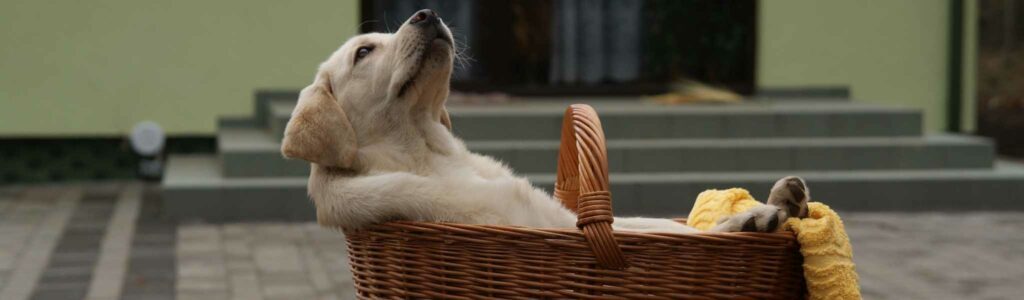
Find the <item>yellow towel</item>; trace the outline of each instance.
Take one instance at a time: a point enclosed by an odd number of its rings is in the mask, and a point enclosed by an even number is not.
[[[803,219],[789,218],[782,228],[796,233],[804,260],[803,267],[810,299],[861,299],[858,278],[852,258],[852,248],[840,217],[826,205],[818,202],[808,202],[809,217]],[[709,190],[699,194],[687,221],[689,225],[705,231],[715,226],[718,220],[724,217],[747,210],[759,204],[745,189],[734,188],[726,190]]]

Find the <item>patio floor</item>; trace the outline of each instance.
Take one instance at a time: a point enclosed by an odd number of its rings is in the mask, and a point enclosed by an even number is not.
[[[216,224],[182,223],[161,219],[156,187],[134,182],[12,186],[0,187],[0,300],[44,299],[354,299],[345,253],[344,241],[340,233],[318,227],[315,223],[238,223]],[[842,213],[853,244],[864,299],[1015,299],[1024,291],[1020,281],[1024,276],[1024,213],[962,213]]]

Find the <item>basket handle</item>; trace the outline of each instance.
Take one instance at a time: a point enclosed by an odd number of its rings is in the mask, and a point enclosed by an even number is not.
[[[627,266],[624,256],[613,234],[611,225],[613,221],[611,198],[609,190],[607,153],[604,134],[597,113],[591,106],[584,104],[575,104],[567,108],[563,119],[557,173],[554,196],[562,201],[564,205],[578,215],[577,225],[582,231],[599,264],[603,267],[611,269],[623,269]]]

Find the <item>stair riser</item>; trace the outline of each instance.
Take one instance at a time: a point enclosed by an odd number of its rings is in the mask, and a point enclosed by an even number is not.
[[[1014,200],[1014,196],[1024,192],[1024,180],[1018,179],[1008,180],[972,179],[870,180],[816,180],[812,177],[806,177],[814,201],[822,202],[837,210],[848,211],[960,211],[983,210],[1024,210],[1024,204]],[[725,189],[733,187],[741,187],[749,190],[756,199],[764,201],[774,182],[764,181],[712,181],[708,182],[625,183],[612,184],[612,192],[615,198],[628,203],[614,205],[618,215],[638,215],[668,217],[683,216],[691,209],[696,195],[708,189]]]
[[[994,150],[990,144],[972,144],[936,145],[886,145],[866,147],[830,146],[713,147],[612,148],[608,149],[610,172],[696,172],[807,170],[870,170],[893,169],[915,170],[926,169],[974,169],[991,168],[994,157]],[[277,151],[222,152],[223,173],[230,178],[304,176],[309,175],[309,165],[302,160],[284,160]],[[557,149],[555,145],[545,147],[530,147],[497,149],[493,147],[471,149],[476,152],[494,157],[505,162],[519,173],[554,173],[557,162]]]
[[[1024,201],[1020,201],[1019,195],[1024,195],[1024,178],[969,178],[886,180],[818,180],[808,177],[813,199],[841,211],[988,211],[1024,210]],[[187,188],[182,187],[164,188],[163,193],[165,210],[170,217],[182,220],[202,220],[211,222],[273,220],[313,220],[315,215],[304,185],[292,185],[287,187],[251,186]],[[773,182],[761,180],[755,181],[648,182],[616,182],[613,176],[612,192],[616,216],[678,217],[687,215],[696,196],[705,189],[739,187],[749,189],[754,197],[763,201]],[[547,183],[539,186],[550,191],[551,185]]]
[[[271,103],[280,102],[293,103],[297,101],[299,93],[299,91],[287,91],[281,90],[279,91],[258,91],[255,96],[253,120],[261,127],[269,127],[269,121],[274,118],[273,114],[270,110]],[[287,119],[288,115],[285,115],[283,119]]]
[[[805,112],[779,113],[766,111],[743,113],[692,113],[665,115],[647,114],[602,114],[601,119],[607,139],[690,138],[792,137],[825,137],[916,136],[921,134],[921,115],[916,112],[891,111],[887,112],[809,113]],[[562,114],[534,114],[501,116],[470,114],[452,114],[452,122],[456,135],[466,140],[557,140],[560,135]],[[279,138],[283,137],[283,129],[289,117],[280,115],[268,121],[271,131]]]
[[[268,128],[269,132],[273,134],[275,139],[282,140],[284,136],[284,132],[287,125],[288,119],[282,118],[275,118],[268,120]]]
[[[180,220],[200,220],[210,222],[253,221],[266,220],[300,221],[315,220],[315,210],[313,205],[306,195],[306,186],[289,186],[184,187],[164,188],[162,192],[164,213],[169,217]]]
[[[308,162],[300,160],[293,160],[285,159],[277,152],[266,151],[254,152],[240,152],[221,152],[220,155],[222,164],[221,167],[222,173],[225,177],[230,178],[261,177],[295,177],[299,176],[304,177],[308,176],[310,172],[310,166]]]

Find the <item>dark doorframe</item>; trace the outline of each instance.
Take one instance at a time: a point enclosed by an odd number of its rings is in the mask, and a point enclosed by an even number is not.
[[[963,101],[962,97],[963,75],[963,52],[964,42],[963,38],[964,22],[964,4],[963,0],[949,0],[949,11],[950,15],[947,78],[947,89],[946,130],[950,132],[960,132],[962,129],[962,111]]]

